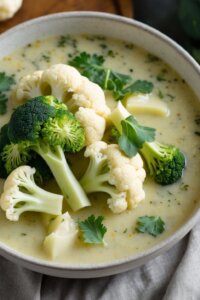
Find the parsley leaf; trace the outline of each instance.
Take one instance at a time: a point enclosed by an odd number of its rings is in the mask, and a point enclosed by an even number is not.
[[[13,76],[7,76],[5,72],[0,72],[0,115],[2,115],[6,113],[7,109],[7,102],[8,98],[7,97],[6,92],[9,91],[9,90],[11,86],[14,82],[14,80]]]
[[[119,73],[114,71],[109,68],[104,67],[103,65],[105,61],[104,57],[100,55],[94,54],[91,55],[85,52],[83,52],[76,56],[71,60],[68,63],[79,70],[82,75],[85,76],[102,87],[102,89],[107,90],[113,91],[113,96],[117,101],[122,99],[132,93],[150,93],[153,88],[153,84],[145,80],[138,80],[132,83],[132,78],[128,75]]]
[[[165,224],[163,220],[160,217],[156,216],[140,216],[137,221],[137,225],[136,230],[139,232],[143,233],[147,233],[155,237],[160,234],[165,230]]]
[[[124,89],[120,90],[115,93],[115,98],[116,100],[120,100],[129,95],[133,93],[138,93],[147,94],[152,92],[154,85],[153,87],[153,83],[145,80],[137,80],[130,85]]]
[[[127,156],[131,157],[137,154],[138,150],[138,149],[142,148],[143,144],[146,142],[150,142],[154,141],[155,137],[155,130],[154,128],[141,126],[133,116],[130,116],[121,122],[122,128],[122,135],[119,137],[118,142],[120,149],[124,151]]]
[[[83,235],[83,238],[85,243],[94,244],[100,244],[104,243],[103,237],[107,231],[107,228],[103,225],[102,220],[103,222],[104,218],[103,216],[98,216],[96,219],[94,215],[90,215],[85,221],[79,221],[78,224],[81,231]]]

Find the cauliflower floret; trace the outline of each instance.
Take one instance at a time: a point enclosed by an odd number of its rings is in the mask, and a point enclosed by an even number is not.
[[[78,111],[77,111],[75,115],[76,117],[84,128],[85,130],[86,146],[87,146],[97,141],[100,141],[103,137],[106,126],[106,122],[104,118],[100,116],[92,109],[80,107]]]
[[[77,237],[78,231],[77,225],[73,219],[70,216],[68,212],[65,213],[57,217],[52,221],[50,222],[49,229],[49,235],[45,237],[43,244],[43,247],[47,254],[53,259],[62,254],[63,253],[67,253],[67,249],[68,251],[73,245],[74,244]]]
[[[57,64],[52,66],[48,69],[43,71],[38,71],[41,76],[38,80],[36,85],[39,89],[35,88],[35,81],[34,77],[36,72],[22,78],[19,84],[15,93],[16,97],[15,101],[17,104],[22,102],[27,99],[41,95],[52,95],[56,97],[59,101],[63,101],[63,102],[68,105],[70,111],[76,112],[80,107],[95,109],[93,110],[99,115],[106,117],[110,114],[110,110],[106,104],[105,97],[103,90],[96,84],[90,81],[85,77],[80,74],[75,68],[64,64]],[[27,89],[25,85],[29,86]],[[30,80],[31,84],[28,84]],[[31,85],[33,86],[31,89]]]
[[[113,198],[108,198],[107,201],[108,206],[114,214],[115,213],[120,213],[127,209],[127,201],[125,200],[126,198],[126,194],[127,193],[123,192],[121,193],[116,197],[115,198],[113,202]]]
[[[134,158],[134,159],[126,157],[121,151],[117,145],[109,145],[101,141],[100,142],[96,142],[86,148],[85,155],[86,157],[90,157],[90,160],[88,168],[80,181],[86,193],[101,192],[105,192],[110,196],[107,201],[109,208],[115,213],[119,213],[127,209],[127,207],[132,208],[136,207],[138,203],[146,197],[143,188],[143,184],[146,174],[144,169],[142,159],[138,153]]]
[[[56,97],[59,101],[61,101],[65,102],[71,94],[72,93],[80,86],[82,81],[82,77],[78,71],[74,68],[70,66],[63,64],[54,64],[56,65],[52,65],[49,69],[45,70],[41,79],[41,83],[43,90],[44,94],[51,94]]]
[[[1,0],[0,3],[0,21],[2,21],[13,17],[16,12],[18,11],[22,4],[23,0]]]
[[[34,177],[36,170],[28,166],[21,166],[10,173],[5,182],[4,187],[4,191],[1,196],[0,201],[0,205],[2,209],[6,212],[6,216],[8,220],[14,221],[18,221],[21,214],[27,211],[32,211],[48,213],[53,215],[57,215],[61,214],[62,210],[62,206],[63,196],[48,192],[44,190],[35,184]]]
[[[23,104],[26,100],[32,98],[36,96],[42,95],[41,86],[41,80],[43,72],[44,71],[39,70],[34,72],[30,75],[28,75],[22,78],[19,83],[17,87],[13,92],[12,97],[12,99],[11,99],[14,105],[15,106]]]
[[[141,157],[138,153],[134,158],[129,158],[124,155],[121,151],[117,145],[109,145],[104,152],[108,158],[108,164],[110,168],[110,176],[109,183],[116,186],[118,190],[122,192],[126,190],[126,196],[129,208],[135,208],[139,202],[145,198],[145,194],[143,188],[143,182],[146,176],[146,173],[143,167],[143,162]]]
[[[71,101],[68,102],[69,108],[72,107],[72,110],[75,106],[75,108],[82,107],[94,109],[95,112],[100,115],[106,118],[110,113],[110,110],[106,104],[105,96],[103,91],[101,87],[87,79],[86,77],[82,76],[82,81],[80,86],[75,90],[74,91]]]

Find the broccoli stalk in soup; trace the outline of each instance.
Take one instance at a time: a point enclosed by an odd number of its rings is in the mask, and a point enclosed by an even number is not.
[[[131,116],[124,106],[119,102],[115,110],[111,113],[110,118],[113,123],[119,132],[118,141],[120,148],[125,151],[128,156],[133,156],[138,151],[144,158],[148,168],[150,176],[152,176],[156,182],[162,185],[166,185],[174,183],[181,178],[185,164],[185,158],[182,152],[176,147],[172,145],[165,145],[155,141],[155,130],[152,128],[140,126],[133,116]]]
[[[66,105],[58,102],[53,96],[40,96],[30,100],[16,109],[12,115],[8,127],[8,136],[10,143],[4,146],[1,153],[1,157],[5,164],[5,167],[8,173],[20,165],[27,164],[31,158],[33,152],[35,152],[42,157],[49,167],[57,182],[70,207],[75,211],[91,204],[90,203],[84,191],[73,174],[66,160],[64,153],[75,153],[79,151],[84,147],[85,143],[84,129],[80,125],[79,121],[75,118],[73,114],[69,112]]]

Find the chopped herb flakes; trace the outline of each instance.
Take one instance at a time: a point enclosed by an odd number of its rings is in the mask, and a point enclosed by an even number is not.
[[[148,53],[147,56],[146,62],[149,63],[157,62],[161,60],[157,57],[158,56],[153,55],[150,53]]]
[[[69,35],[65,35],[67,36],[60,36],[58,40],[57,45],[59,47],[63,47],[70,46],[74,48],[77,48],[77,43],[76,39],[73,38]]]
[[[41,59],[47,62],[48,64],[51,60],[51,57],[47,54],[42,54]]]
[[[104,236],[107,231],[107,228],[103,225],[102,221],[104,220],[104,217],[102,216],[95,217],[94,215],[90,215],[85,221],[79,221],[78,224],[81,231],[83,235],[83,239],[85,243],[94,244],[103,244],[104,242]]]
[[[156,76],[156,79],[161,82],[163,81],[167,81],[166,76],[165,78],[167,71],[166,69],[162,69],[160,73]]]
[[[158,216],[140,216],[137,221],[136,230],[141,233],[146,233],[155,237],[162,233],[165,229],[165,224],[163,220]]]
[[[181,191],[187,191],[189,189],[189,185],[184,183],[181,183],[180,188]]]

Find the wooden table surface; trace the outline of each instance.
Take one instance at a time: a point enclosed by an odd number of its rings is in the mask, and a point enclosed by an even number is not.
[[[22,7],[12,19],[0,23],[0,33],[1,33],[24,21],[40,16],[58,12],[71,11],[98,11],[112,13],[121,15],[129,17],[133,16],[132,4],[132,0],[72,0],[24,0]]]

